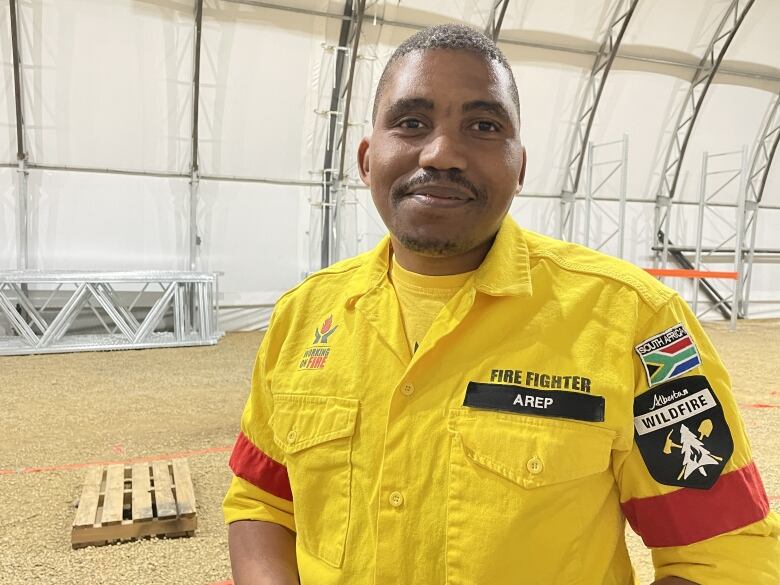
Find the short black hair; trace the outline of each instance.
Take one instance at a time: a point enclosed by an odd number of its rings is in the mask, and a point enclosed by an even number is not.
[[[372,124],[376,121],[377,111],[379,100],[387,82],[388,73],[393,63],[409,53],[419,50],[424,51],[436,49],[462,50],[474,53],[482,57],[487,61],[494,61],[500,64],[508,73],[511,81],[510,92],[512,100],[520,117],[519,95],[516,82],[510,65],[505,56],[493,40],[478,30],[470,26],[459,24],[441,24],[428,27],[409,37],[395,50],[386,64],[378,83],[375,95],[372,114]]]

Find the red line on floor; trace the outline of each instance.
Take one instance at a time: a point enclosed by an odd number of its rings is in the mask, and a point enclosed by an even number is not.
[[[233,585],[233,582],[230,580],[226,580],[228,581],[222,581],[222,582],[207,584],[210,585]]]
[[[98,461],[42,467],[29,467],[16,470],[4,470],[0,469],[0,475],[24,474],[70,470],[84,468],[98,465],[127,464],[186,457],[223,452],[228,452],[232,450],[233,446],[224,446],[173,453],[148,456],[143,456],[121,460],[114,460]]]
[[[743,408],[750,408],[767,409],[780,408],[780,404],[753,403],[754,404],[741,404],[740,406]]]

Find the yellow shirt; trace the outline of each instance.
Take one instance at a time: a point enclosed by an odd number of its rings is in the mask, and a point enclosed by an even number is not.
[[[399,303],[399,307],[410,352],[414,353],[437,316],[455,293],[462,288],[474,271],[454,275],[436,276],[418,274],[404,269],[393,255],[390,279],[395,289]]]
[[[235,477],[223,504],[226,521],[253,519],[279,523],[295,531],[301,585],[487,585],[627,585],[635,581],[624,541],[625,517],[652,549],[658,578],[673,574],[703,584],[777,585],[780,580],[779,520],[769,507],[721,361],[686,304],[676,294],[636,267],[583,248],[523,231],[507,217],[482,265],[440,312],[414,355],[410,356],[395,293],[388,279],[389,242],[386,238],[373,252],[337,264],[312,276],[280,300],[258,354],[252,386],[231,463]]]

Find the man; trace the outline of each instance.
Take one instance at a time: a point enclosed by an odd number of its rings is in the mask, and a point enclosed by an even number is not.
[[[635,581],[623,538],[626,517],[652,550],[658,584],[776,584],[780,582],[779,521],[770,509],[720,360],[684,301],[638,268],[589,250],[521,230],[506,214],[522,184],[527,157],[520,141],[519,99],[509,64],[489,38],[465,26],[447,25],[425,29],[404,42],[389,61],[376,91],[373,134],[361,142],[358,154],[361,174],[390,233],[374,251],[337,264],[310,277],[280,300],[258,354],[251,392],[231,462],[235,476],[224,504],[235,584],[442,584],[627,585]]]

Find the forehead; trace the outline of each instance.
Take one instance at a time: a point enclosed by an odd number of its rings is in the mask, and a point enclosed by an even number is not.
[[[403,56],[392,64],[378,105],[379,114],[398,99],[412,97],[422,97],[432,100],[435,106],[478,100],[488,100],[500,102],[508,112],[516,112],[510,89],[512,81],[506,69],[499,63],[467,50],[433,49],[414,51]]]

